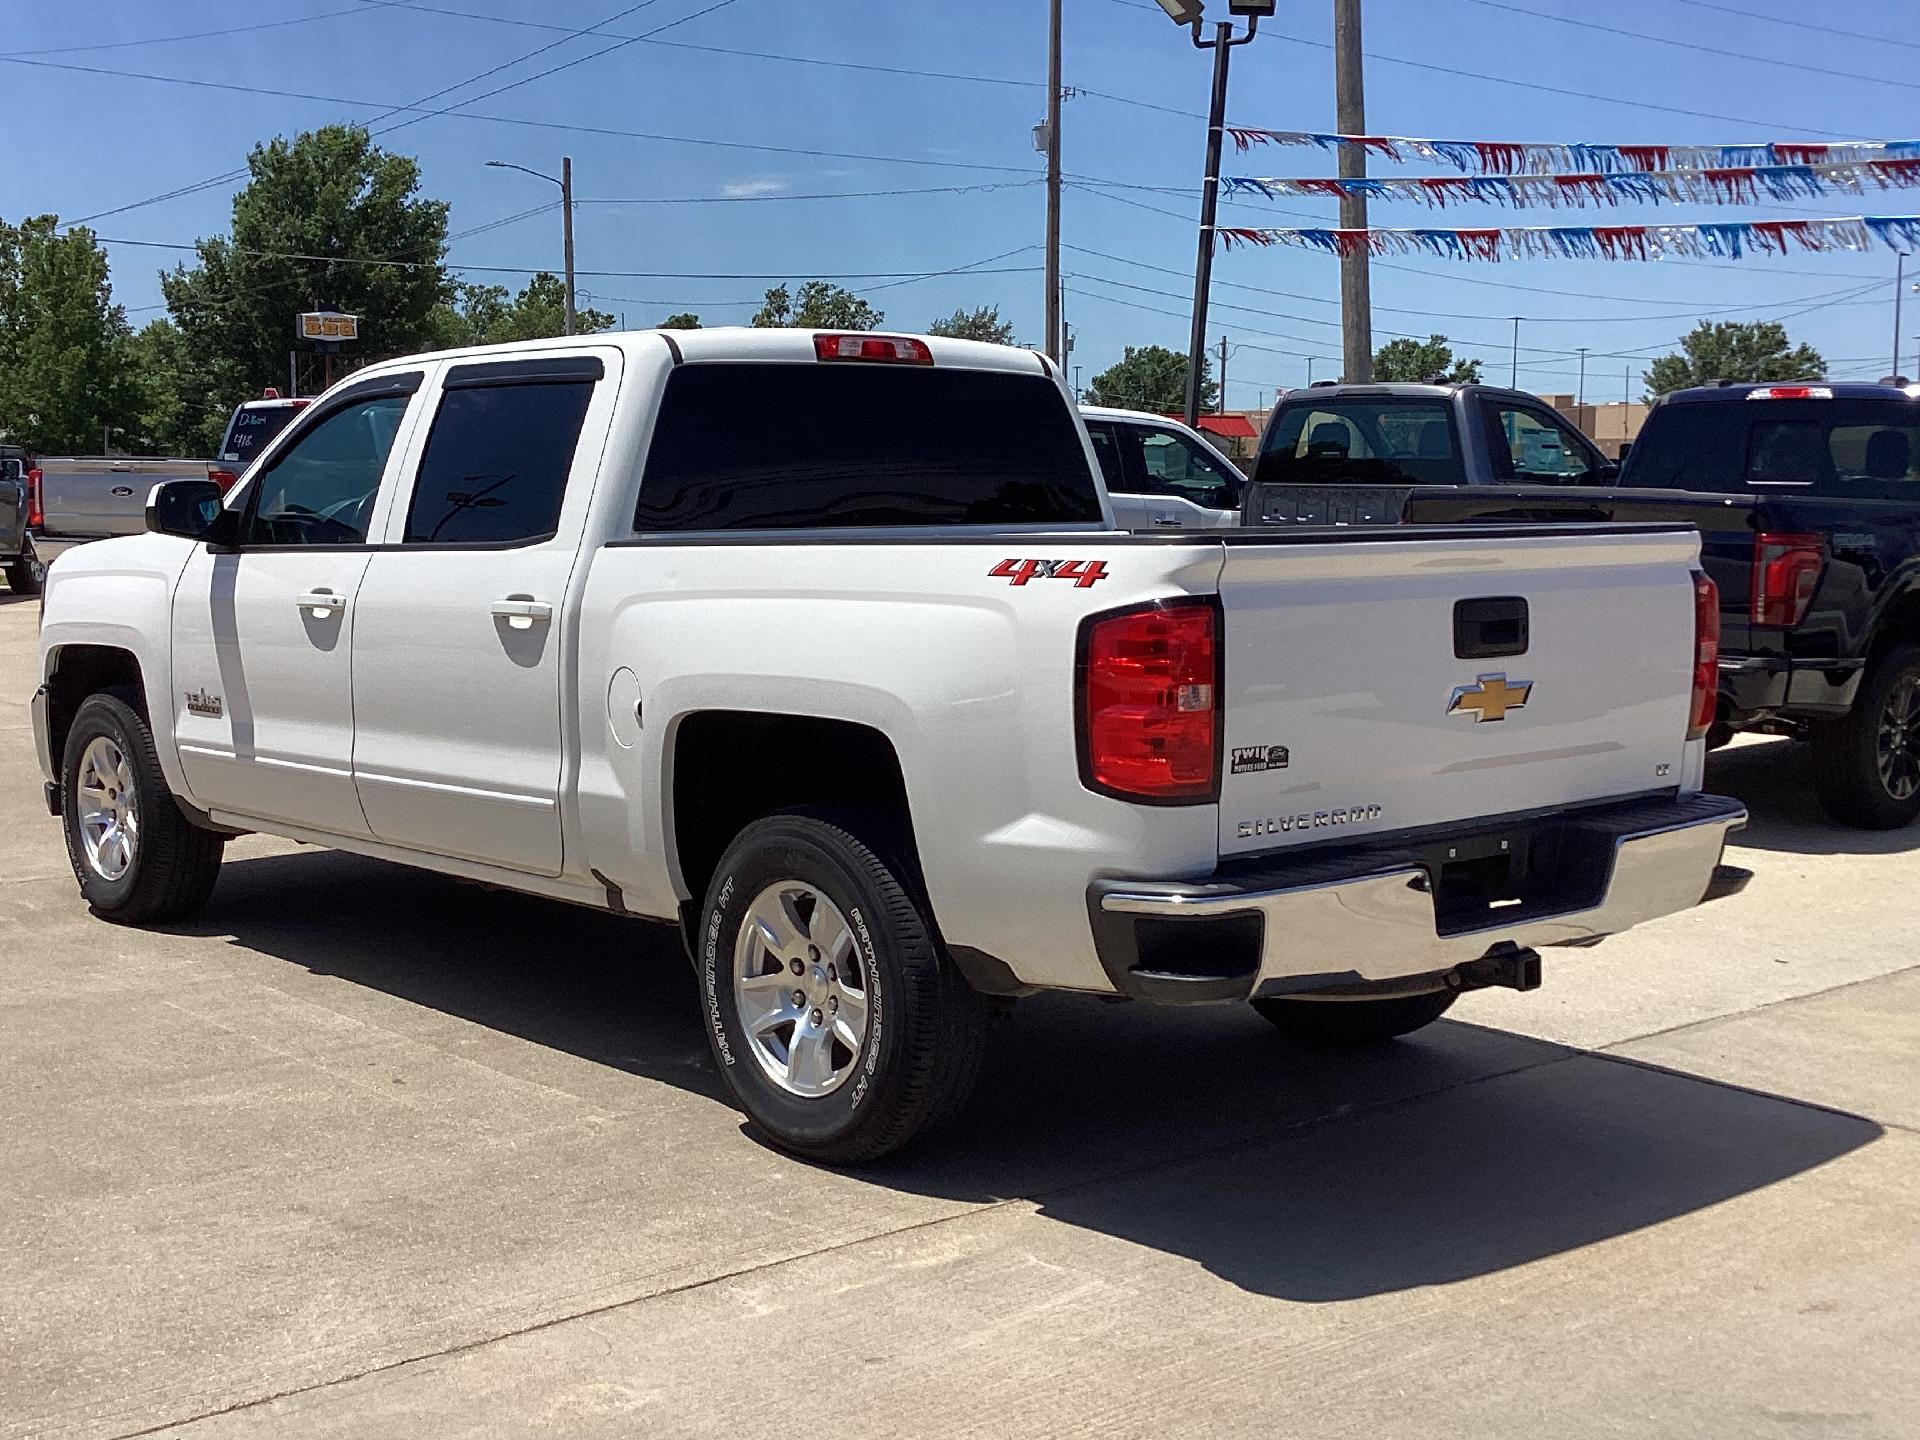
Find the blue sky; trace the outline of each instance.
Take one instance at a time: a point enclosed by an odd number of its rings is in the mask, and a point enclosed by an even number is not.
[[[1043,111],[1044,0],[963,0],[932,6],[857,0],[655,0],[622,16],[633,0],[200,0],[200,4],[91,0],[86,6],[3,0],[0,215],[89,216],[236,170],[258,139],[338,120],[372,121],[384,144],[420,158],[426,192],[452,202],[450,260],[476,278],[516,283],[533,267],[559,268],[559,217],[541,182],[482,164],[493,157],[553,172],[563,151],[575,159],[578,268],[585,292],[635,327],[690,308],[712,323],[746,320],[770,280],[734,276],[913,275],[972,266],[974,274],[848,281],[903,330],[963,306],[998,304],[1026,340],[1040,336],[1043,192],[1030,132]],[[1920,9],[1906,0],[1835,0],[1816,8],[1775,0],[1366,0],[1369,129],[1450,138],[1678,144],[1920,136]],[[1587,398],[1610,400],[1700,315],[1779,319],[1830,357],[1833,373],[1877,378],[1891,360],[1894,255],[1885,251],[1726,262],[1465,264],[1400,257],[1374,270],[1375,334],[1443,332],[1505,380],[1513,315],[1522,315],[1520,384],[1542,391],[1572,391],[1580,346],[1588,347]],[[1065,0],[1066,80],[1065,160],[1068,306],[1084,380],[1134,342],[1185,346],[1209,63],[1149,0]],[[1241,407],[1338,366],[1337,261],[1314,253],[1272,249],[1219,257],[1211,332],[1230,339],[1230,403]],[[1280,0],[1279,19],[1235,55],[1229,120],[1269,128],[1332,130],[1331,0]],[[179,244],[226,229],[232,183],[93,220],[106,238]],[[1736,208],[1661,206],[1671,221],[1920,212],[1920,190]],[[1592,212],[1509,212],[1376,205],[1374,225],[1593,224]],[[114,243],[115,293],[139,322],[159,312],[156,271],[178,252]],[[1332,174],[1332,159],[1313,150],[1228,151],[1229,173]],[[1226,206],[1223,224],[1333,224],[1331,204],[1292,200]],[[1920,296],[1909,296],[1902,346],[1908,374],[1920,367]],[[490,72],[429,102],[488,116],[380,114]],[[753,198],[939,188],[956,192],[831,199]],[[321,99],[247,93],[140,76],[297,92]],[[1654,218],[1623,207],[1600,223]],[[686,19],[647,41],[615,42]]]

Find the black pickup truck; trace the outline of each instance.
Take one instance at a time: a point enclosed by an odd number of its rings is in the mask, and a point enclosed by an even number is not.
[[[1406,523],[1451,523],[1468,520],[1688,520],[1703,534],[1703,566],[1719,588],[1722,624],[1717,742],[1740,730],[1791,735],[1811,741],[1818,797],[1834,819],[1864,828],[1893,829],[1920,817],[1920,395],[1885,384],[1806,383],[1720,385],[1676,392],[1655,405],[1616,482],[1599,486],[1417,486],[1408,490],[1400,518]]]

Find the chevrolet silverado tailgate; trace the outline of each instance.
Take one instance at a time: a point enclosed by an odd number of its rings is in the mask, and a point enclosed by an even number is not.
[[[1229,855],[1553,808],[1671,788],[1683,775],[1693,669],[1696,532],[1674,526],[1515,526],[1238,533],[1227,539],[1220,583],[1225,625],[1221,853]]]

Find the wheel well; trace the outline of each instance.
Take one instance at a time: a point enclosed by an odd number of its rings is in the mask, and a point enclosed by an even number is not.
[[[1892,646],[1905,643],[1920,643],[1920,591],[1909,591],[1891,603],[1875,625],[1871,648],[1875,657]]]
[[[691,715],[680,721],[672,753],[674,838],[679,869],[697,907],[724,851],[741,829],[761,816],[801,806],[828,805],[858,821],[866,840],[886,847],[911,873],[901,878],[923,891],[911,817],[900,762],[888,738],[878,731],[852,722],[756,712],[708,711]]]
[[[129,687],[137,697],[133,704],[144,720],[147,716],[143,678],[137,659],[130,651],[104,646],[77,644],[62,647],[56,654],[53,670],[47,678],[50,748],[56,767],[63,756],[68,733],[79,708],[89,696],[111,688]]]

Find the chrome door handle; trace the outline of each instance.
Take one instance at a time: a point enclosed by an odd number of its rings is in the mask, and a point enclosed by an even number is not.
[[[1152,523],[1158,527],[1167,527],[1178,528],[1181,524],[1181,520],[1177,515],[1169,514],[1161,514],[1155,516]]]
[[[297,607],[317,619],[325,619],[346,609],[346,598],[323,588],[297,596]]]
[[[554,609],[550,603],[523,597],[509,597],[492,602],[491,613],[495,618],[507,620],[511,628],[528,629],[537,623],[550,623]]]

